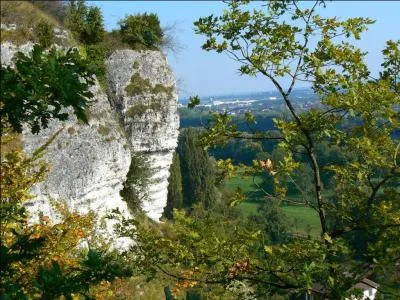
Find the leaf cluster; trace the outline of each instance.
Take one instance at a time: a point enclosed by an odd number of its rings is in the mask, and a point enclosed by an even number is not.
[[[14,67],[9,66],[1,68],[1,81],[2,91],[0,112],[15,132],[22,132],[23,124],[27,124],[33,133],[38,133],[40,129],[47,128],[51,119],[65,120],[69,117],[66,108],[71,108],[78,119],[84,122],[88,122],[85,110],[93,94],[88,88],[94,84],[93,72],[90,67],[89,62],[81,57],[77,49],[70,49],[65,54],[58,52],[54,47],[45,53],[42,47],[35,45],[30,56],[18,52],[14,59]]]

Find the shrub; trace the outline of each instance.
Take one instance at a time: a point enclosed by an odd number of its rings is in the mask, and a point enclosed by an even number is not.
[[[130,15],[126,17],[126,18],[119,22],[121,35],[122,35],[122,41],[128,44],[135,49],[157,49],[161,46],[163,38],[163,34],[157,14],[146,14],[142,14]]]
[[[54,34],[54,29],[52,25],[47,22],[43,20],[42,20],[36,25],[35,29],[36,35],[37,35],[39,44],[43,47],[46,48],[50,47],[54,42],[55,35]]]
[[[105,32],[103,18],[100,9],[97,7],[87,7],[83,0],[79,0],[77,1],[70,1],[68,5],[65,22],[67,27],[72,33],[74,37],[84,44],[95,44],[99,43],[103,41]]]

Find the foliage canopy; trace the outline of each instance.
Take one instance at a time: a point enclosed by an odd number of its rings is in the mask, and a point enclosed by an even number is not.
[[[72,0],[74,1],[69,1],[66,12],[65,21],[67,28],[71,30],[72,33],[76,39],[84,44],[94,44],[102,42],[105,34],[103,18],[101,12],[100,8],[93,6],[87,7],[84,0]]]

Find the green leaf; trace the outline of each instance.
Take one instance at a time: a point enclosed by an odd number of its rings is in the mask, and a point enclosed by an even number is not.
[[[193,109],[195,107],[200,104],[200,100],[199,96],[195,95],[197,96],[193,96],[189,97],[189,101],[188,106],[189,109]]]

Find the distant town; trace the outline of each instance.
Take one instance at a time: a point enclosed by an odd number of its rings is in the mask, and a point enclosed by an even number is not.
[[[231,115],[240,115],[245,112],[264,113],[282,111],[286,110],[286,106],[282,100],[282,96],[277,92],[273,92],[265,92],[242,94],[211,96],[201,97],[201,103],[196,108],[200,110],[207,110],[221,112],[226,112]],[[310,89],[298,89],[292,92],[291,100],[292,98],[296,109],[300,110],[307,110],[314,107],[318,107],[323,105],[319,102],[319,97]],[[179,99],[179,107],[182,108],[187,107],[188,102],[188,98]]]

